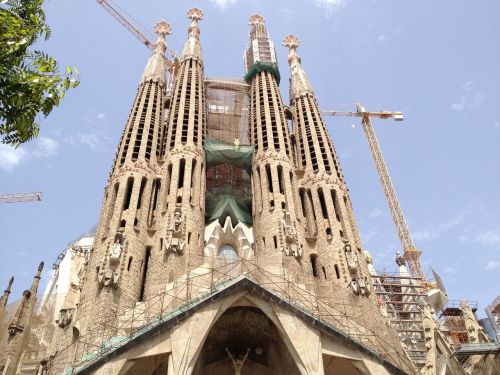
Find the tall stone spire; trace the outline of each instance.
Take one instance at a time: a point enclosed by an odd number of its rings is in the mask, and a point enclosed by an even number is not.
[[[305,239],[297,215],[299,198],[295,186],[296,178],[290,143],[290,136],[282,98],[278,86],[280,77],[276,59],[274,44],[267,34],[263,16],[253,15],[250,19],[250,28],[249,41],[245,56],[246,81],[250,84],[250,99],[249,128],[251,141],[255,146],[255,151],[252,168],[253,202],[255,250],[258,257],[263,262],[262,267],[273,264],[284,264],[285,269],[298,268],[301,273],[304,266],[303,257],[309,256],[302,253]],[[312,270],[309,266],[305,270]]]
[[[167,47],[167,43],[165,39],[165,35],[171,35],[172,31],[170,24],[164,21],[160,21],[155,26],[154,30],[158,34],[158,38],[154,46],[153,54],[149,59],[145,69],[141,78],[141,84],[151,79],[160,82],[161,86],[165,85],[165,75],[167,68],[167,63],[165,53]]]
[[[8,298],[11,292],[11,287],[14,281],[14,277],[10,277],[12,278],[10,279],[8,285],[3,294],[1,298],[0,296],[0,319],[2,319],[3,315],[3,313],[8,302]]]
[[[301,64],[297,51],[300,41],[295,35],[287,35],[282,43],[289,48],[288,61],[291,69],[290,86],[290,102],[295,138],[297,142],[296,158],[303,175],[299,181],[305,228],[311,254],[317,257],[318,277],[333,280],[337,283],[348,283],[355,294],[368,294],[369,274],[365,258],[363,254],[348,192],[335,150],[326,128],[311,84]]]
[[[161,213],[155,239],[160,248],[152,252],[148,262],[145,286],[145,295],[146,299],[164,289],[166,283],[187,272],[189,268],[203,263],[203,248],[205,209],[205,157],[204,146],[207,115],[206,110],[204,66],[201,51],[199,22],[203,17],[203,12],[197,8],[192,8],[187,13],[190,23],[188,34],[181,57],[166,124],[166,129],[162,143],[163,147],[161,155],[163,180],[161,194],[157,197]]]
[[[86,281],[82,287],[78,314],[72,324],[64,325],[58,332],[63,336],[57,343],[62,347],[73,341],[73,332],[80,331],[82,335],[96,329],[103,329],[117,314],[135,306],[144,296],[144,282],[146,267],[152,248],[152,239],[158,228],[160,212],[158,202],[162,185],[160,152],[164,117],[167,61],[165,56],[166,44],[165,36],[171,34],[171,27],[166,21],[160,21],[155,26],[155,32],[159,35],[154,48],[140,79],[136,96],[121,138],[115,159],[106,188],[93,250],[88,263]]]
[[[30,331],[32,317],[36,302],[36,296],[42,272],[45,262],[41,262],[35,275],[30,289],[23,292],[23,296],[14,316],[11,321],[8,327],[8,333],[9,333],[7,345],[4,351],[3,356],[0,361],[0,370],[3,370],[2,375],[13,375],[17,373],[18,366],[21,359],[23,350]]]

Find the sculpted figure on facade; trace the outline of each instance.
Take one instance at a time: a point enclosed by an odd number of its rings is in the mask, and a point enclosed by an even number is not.
[[[292,221],[291,215],[289,211],[283,211],[282,226],[283,233],[285,244],[285,246],[283,250],[286,256],[293,256],[297,258],[302,257],[302,248],[298,245],[297,232],[294,224]]]
[[[250,348],[248,348],[246,354],[245,354],[242,359],[241,356],[240,356],[235,359],[227,347],[225,349],[228,354],[228,355],[232,362],[235,375],[241,375],[242,367],[250,352]]]
[[[72,282],[70,285],[70,288],[65,298],[61,309],[59,313],[59,318],[57,321],[59,327],[63,328],[68,326],[72,323],[76,309],[78,306],[80,299],[80,287],[76,284]]]
[[[347,243],[344,247],[344,251],[351,280],[350,284],[352,292],[356,295],[370,295],[371,291],[371,283],[367,277],[359,277],[358,272],[358,257],[356,253],[352,250],[352,246]]]
[[[109,259],[111,264],[115,264],[119,262],[122,251],[122,246],[119,240],[117,239],[110,249],[109,254]]]
[[[173,252],[181,255],[185,246],[185,229],[186,227],[185,218],[182,212],[180,205],[178,205],[175,210],[171,221],[169,226],[167,230],[167,239],[166,243],[165,248],[167,252]]]
[[[119,267],[123,251],[123,246],[119,237],[109,249],[108,256],[108,260],[107,265],[104,260],[104,265],[101,269],[98,274],[98,283],[100,287],[109,287],[116,288],[119,282],[121,273]]]

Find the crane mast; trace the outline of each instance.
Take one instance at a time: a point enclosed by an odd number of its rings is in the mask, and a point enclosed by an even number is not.
[[[154,49],[154,44],[136,27],[123,16],[106,0],[97,0],[100,5],[101,5],[116,19],[135,36],[147,47],[152,50]]]
[[[31,193],[18,193],[6,194],[0,195],[0,203],[13,203],[24,202],[41,201],[42,196],[42,192],[35,192]]]
[[[398,121],[403,121],[403,114],[400,112],[381,111],[377,112],[368,112],[358,103],[356,112],[324,111],[323,114],[334,116],[340,116],[361,117],[363,129],[374,161],[394,223],[395,223],[398,235],[404,253],[403,255],[407,263],[410,272],[413,277],[420,278],[425,282],[425,275],[420,260],[420,256],[421,252],[415,248],[414,244],[400,205],[385,162],[373,127],[369,117],[384,119],[392,118]]]

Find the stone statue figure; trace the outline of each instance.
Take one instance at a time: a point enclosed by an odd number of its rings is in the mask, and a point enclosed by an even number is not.
[[[285,248],[283,249],[284,253],[288,256],[301,257],[302,253],[302,249],[298,246],[297,241],[297,232],[293,222],[292,223],[291,215],[289,211],[283,211],[282,226],[283,233],[285,241]]]
[[[179,204],[175,209],[171,222],[167,231],[168,234],[166,244],[166,250],[181,254],[184,248],[185,244],[185,239],[184,241],[185,233],[185,219],[182,213],[183,212]]]
[[[105,286],[106,287],[111,287],[116,288],[118,285],[119,280],[120,276],[120,273],[110,268],[106,268],[106,269],[100,271],[98,275],[98,282],[101,287]]]
[[[70,288],[65,298],[61,309],[59,313],[59,318],[57,322],[59,327],[63,328],[71,324],[73,317],[75,311],[79,303],[80,297],[80,287],[76,284],[72,282],[70,285]]]
[[[234,150],[239,150],[241,142],[240,141],[239,137],[237,136],[234,137],[234,143],[233,141],[234,146]]]
[[[115,263],[119,262],[120,256],[122,252],[122,246],[118,239],[112,246],[109,253],[110,259],[110,263]]]
[[[346,244],[344,248],[345,253],[348,267],[350,272],[352,275],[356,275],[358,267],[357,262],[357,258],[356,254],[352,252],[352,250],[351,245],[347,244]]]
[[[248,348],[246,353],[242,359],[239,359],[242,357],[240,356],[235,359],[230,352],[228,348],[224,348],[228,354],[230,359],[231,359],[233,366],[235,372],[233,373],[236,375],[241,375],[241,371],[244,363],[248,356],[250,352],[250,348]]]

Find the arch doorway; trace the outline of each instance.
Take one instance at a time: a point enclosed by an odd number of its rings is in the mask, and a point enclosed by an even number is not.
[[[257,374],[262,375],[299,375],[300,373],[280,333],[272,321],[259,308],[248,306],[236,306],[228,309],[213,326],[207,336],[197,361],[193,374],[198,375],[208,375],[212,374],[225,375],[235,375],[235,366],[240,366],[241,375]]]

